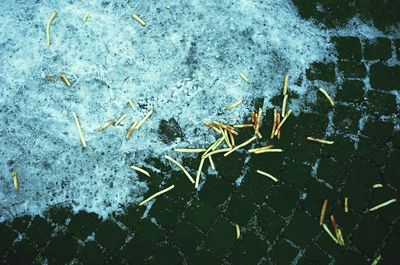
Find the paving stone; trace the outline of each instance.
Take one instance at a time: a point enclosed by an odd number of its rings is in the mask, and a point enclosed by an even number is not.
[[[383,178],[384,182],[389,184],[397,188],[398,190],[400,187],[400,177],[399,179],[400,173],[400,168],[398,162],[399,164],[400,158],[400,150],[394,150],[390,155],[389,159],[387,163],[384,171]]]
[[[163,245],[155,250],[155,251],[152,255],[152,259],[150,263],[155,265],[159,264],[160,265],[171,265],[182,264],[183,260],[183,258],[180,254],[177,249],[171,246],[165,245]]]
[[[71,233],[82,240],[85,240],[95,229],[99,224],[100,222],[99,216],[93,213],[89,213],[82,211],[81,211],[71,217],[71,220],[68,226],[69,232]]]
[[[262,207],[261,207],[257,214],[257,221],[263,232],[263,236],[265,236],[268,240],[273,241],[274,241],[277,236],[281,233],[282,228],[286,225],[286,221],[278,214],[269,209],[264,206]]]
[[[391,188],[386,185],[385,184],[382,188],[374,189],[372,189],[371,194],[372,192],[372,197],[370,201],[369,202],[369,208],[371,208],[382,203],[387,201],[391,199],[397,199],[398,197],[398,192]],[[400,208],[398,203],[394,203],[375,211],[370,213],[373,215],[377,215],[380,216],[383,221],[387,224],[391,224],[397,219],[400,214]]]
[[[218,210],[201,201],[193,201],[186,213],[186,216],[191,222],[199,227],[204,231],[209,231],[216,218],[218,215]]]
[[[342,251],[338,256],[335,264],[341,265],[350,264],[360,265],[367,264],[367,261],[358,253],[354,251]]]
[[[283,185],[282,185],[273,189],[267,200],[267,204],[271,207],[279,214],[284,217],[287,217],[292,214],[293,210],[296,206],[299,200],[299,192],[287,186]]]
[[[397,40],[394,40],[396,55],[397,55],[397,59],[400,60],[400,39],[395,39]]]
[[[335,135],[328,138],[334,140],[334,144],[330,145],[324,145],[322,149],[321,156],[322,157],[329,158],[339,162],[340,164],[341,162],[343,166],[347,166],[347,165],[352,158],[352,154],[353,155],[355,151],[354,140],[344,137],[340,135]]]
[[[66,207],[51,207],[45,214],[46,217],[52,220],[52,222],[62,225],[65,224],[66,219],[69,218],[73,214],[71,209]]]
[[[183,133],[181,128],[178,123],[174,118],[172,118],[167,121],[168,120],[161,120],[159,124],[159,130],[158,128],[159,136],[165,144],[170,144],[177,139],[181,139],[184,137],[184,133]]]
[[[32,217],[31,216],[23,215],[25,216],[21,216],[14,219],[11,225],[12,225],[12,228],[21,233],[24,233],[26,229],[29,225],[32,219]]]
[[[71,236],[70,234],[66,234],[60,233],[50,241],[44,253],[48,260],[48,264],[65,264],[72,260],[74,256],[77,251],[78,245],[76,239]]]
[[[273,247],[269,254],[269,255],[273,260],[275,265],[276,264],[290,264],[293,259],[297,256],[298,252],[298,250],[286,241],[284,240],[279,240]]]
[[[125,241],[126,235],[125,231],[124,231],[116,224],[110,220],[106,220],[100,224],[97,229],[95,233],[95,240],[102,246],[108,250],[113,253],[117,252]]]
[[[389,90],[399,90],[400,88],[400,75],[398,74],[400,71],[400,67],[399,65],[393,66],[386,66],[385,64],[381,63],[376,63],[370,66],[370,81],[371,85],[374,89],[391,91]]]
[[[215,255],[209,251],[204,249],[201,249],[197,251],[188,259],[188,264],[193,265],[199,265],[210,264],[208,265],[215,264],[222,264],[222,259]]]
[[[338,57],[339,59],[352,60],[360,61],[362,57],[361,52],[361,43],[359,38],[355,37],[345,36],[347,37],[336,37],[332,38],[332,40],[336,47],[338,53]]]
[[[390,39],[383,38],[381,37],[377,37],[379,38],[367,40],[365,44],[364,51],[364,57],[369,60],[380,60],[384,61],[389,59],[391,56],[392,51],[391,48],[391,43]]]
[[[297,136],[295,141],[291,147],[289,151],[289,155],[291,159],[297,162],[302,163],[311,163],[315,162],[318,157],[320,157],[321,151],[321,144],[311,142],[307,140],[306,141],[306,137],[311,136],[316,137],[315,134],[308,134],[310,135],[306,136],[301,135]]]
[[[11,246],[11,244],[17,237],[19,235],[8,226],[4,223],[0,223],[0,239],[1,237],[0,244],[0,253],[2,253]]]
[[[105,264],[107,258],[106,253],[95,241],[88,241],[90,242],[86,242],[84,246],[79,250],[77,254],[77,258],[82,264],[93,265],[98,265]]]
[[[366,216],[360,220],[357,230],[354,232],[352,240],[355,246],[365,255],[369,256],[373,256],[375,252],[381,245],[385,237],[388,232],[388,228],[383,221],[379,218],[374,218],[371,216]],[[367,241],[365,235],[368,235],[368,239]]]
[[[213,156],[214,163],[216,168],[217,168],[218,174],[220,176],[226,180],[231,182],[235,182],[236,180],[240,175],[243,168],[245,156],[244,153],[234,152],[229,155],[229,156],[225,157],[222,155],[217,155]],[[247,138],[245,139],[247,140],[251,137]],[[208,161],[204,163],[208,163]]]
[[[365,66],[364,63],[356,61],[340,61],[338,65],[339,70],[343,75],[344,78],[365,78],[367,75],[367,71]]]
[[[26,235],[36,243],[41,246],[46,245],[51,236],[53,230],[53,226],[47,222],[47,220],[41,217],[37,216],[32,220],[32,221],[30,225],[26,231]]]
[[[348,176],[348,182],[346,182],[350,185],[354,185],[358,187],[364,186],[365,187],[372,187],[372,185],[378,181],[379,172],[379,168],[377,166],[370,163],[364,159],[357,157],[352,160],[349,165]]]
[[[143,215],[147,207],[143,207],[135,204],[131,204],[126,206],[125,206],[123,210],[123,213],[115,214],[114,217],[117,220],[121,222],[127,227],[131,230],[134,231],[138,222],[140,222],[141,218]]]
[[[393,135],[394,128],[394,124],[393,123],[389,121],[389,122],[380,121],[379,119],[369,119],[366,123],[362,132],[363,134],[364,135],[380,143],[386,143],[390,141]]]
[[[254,203],[250,201],[243,196],[239,193],[234,193],[231,198],[228,205],[226,212],[225,210],[225,215],[234,223],[236,223],[242,226],[246,225],[254,213],[256,209]]]
[[[308,247],[305,252],[303,256],[302,256],[297,264],[301,265],[316,264],[329,264],[330,259],[329,258],[326,254],[317,247],[313,245],[309,247]]]
[[[261,175],[255,172],[247,172],[238,190],[242,194],[248,198],[255,203],[259,204],[265,201],[266,197],[274,187],[273,181],[264,176]]]
[[[320,80],[332,83],[336,81],[335,67],[334,63],[330,63],[316,62],[317,63],[312,63],[310,67],[306,72],[306,76],[308,80]]]
[[[300,190],[302,190],[306,188],[308,183],[310,180],[311,167],[308,165],[288,159],[283,169],[283,171],[280,180],[291,185],[292,186]]]
[[[174,203],[173,201],[165,197],[160,197],[158,198],[157,198],[149,212],[149,216],[152,217],[156,219],[158,224],[160,224],[163,228],[167,229],[171,229],[175,226],[180,215],[183,211],[183,206],[179,204]]]
[[[391,115],[397,112],[397,106],[396,99],[395,95],[382,92],[378,91],[368,91],[367,94],[367,108],[369,113],[374,114],[378,116],[383,115]]]
[[[236,235],[235,226],[230,223],[226,218],[219,217],[216,222],[212,228],[206,241],[206,245],[210,250],[214,251],[218,255],[224,256],[234,245],[236,241]]]
[[[250,232],[243,235],[243,237],[239,241],[236,248],[232,252],[229,257],[232,264],[257,264],[260,259],[265,256],[267,252],[265,246],[267,244],[254,234]]]
[[[342,132],[356,134],[358,131],[358,126],[361,116],[360,112],[354,110],[354,108],[349,106],[345,106],[340,104],[336,104],[335,107],[333,122],[334,123],[334,127]]]
[[[356,80],[345,80],[342,85],[341,85],[337,91],[336,100],[340,102],[345,102],[350,103],[359,104],[363,101],[364,95],[364,84],[362,81]]]
[[[360,137],[359,146],[357,152],[358,156],[359,156],[369,161],[378,165],[383,166],[386,160],[388,159],[390,147],[388,144],[381,143],[376,141],[376,140],[363,137]]]
[[[187,223],[187,221],[185,221],[177,224],[177,225],[172,233],[169,237],[171,241],[172,242],[177,246],[178,246],[181,251],[188,257],[189,255],[195,251],[195,250],[200,244],[204,236],[202,232],[194,227],[193,225]]]
[[[335,190],[338,190],[342,185],[345,179],[346,175],[347,168],[347,164],[328,158],[321,158],[317,171],[317,174],[318,178],[322,179],[326,182],[330,184]]]
[[[315,179],[312,179],[309,187],[307,191],[307,195],[305,199],[301,203],[305,210],[307,210],[313,217],[319,218],[322,206],[325,199],[328,199],[328,204],[327,213],[329,213],[331,209],[335,206],[337,202],[338,196],[337,192],[329,187],[325,184]]]
[[[393,232],[389,237],[386,242],[385,246],[382,252],[382,261],[385,261],[387,265],[388,264],[399,264],[400,262],[400,258],[398,252],[398,245],[400,241],[400,233],[397,233]]]
[[[200,200],[210,205],[215,207],[223,203],[227,200],[234,188],[233,184],[229,182],[215,176],[209,175],[211,176],[207,176],[205,183],[203,187],[199,192],[199,196]],[[218,190],[218,192],[217,193],[214,191]]]
[[[310,216],[304,212],[297,212],[291,220],[288,226],[283,234],[283,236],[293,242],[300,247],[305,248],[311,243],[311,239],[316,237],[316,235],[320,232],[320,228],[319,221],[315,218]]]

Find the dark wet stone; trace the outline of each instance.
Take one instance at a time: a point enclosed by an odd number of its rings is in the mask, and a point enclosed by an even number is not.
[[[32,220],[32,222],[26,231],[26,235],[36,243],[41,246],[45,245],[48,241],[50,238],[53,231],[53,226],[47,222],[44,218],[37,216]]]
[[[203,239],[203,233],[201,232],[192,225],[187,223],[187,221],[183,221],[185,222],[178,223],[169,238],[185,255],[185,256],[189,256],[200,244],[202,239]]]
[[[0,244],[0,253],[3,253],[6,249],[10,247],[12,242],[16,239],[17,235],[17,233],[4,223],[0,223],[0,239],[1,237]]]
[[[330,145],[324,145],[322,150],[321,157],[328,158],[335,160],[342,164],[342,166],[347,166],[347,165],[351,159],[353,154],[355,151],[354,143],[351,139],[340,136],[333,136],[328,139],[330,139],[334,140],[334,144]]]
[[[387,29],[388,30],[392,27],[398,26],[400,19],[400,15],[398,11],[400,9],[400,5],[399,1],[395,0],[369,0],[369,10],[372,17],[374,26],[378,28],[383,30]]]
[[[84,246],[80,249],[76,257],[82,264],[93,265],[98,265],[105,264],[107,255],[105,251],[101,249],[100,245],[99,245],[94,241],[88,241],[90,242],[86,242]]]
[[[95,238],[98,243],[108,250],[113,253],[117,252],[125,241],[126,235],[125,231],[123,230],[116,224],[110,220],[106,220],[100,224],[97,229],[95,233]]]
[[[308,165],[298,162],[290,160],[287,163],[284,167],[283,170],[280,180],[291,185],[300,190],[304,189],[307,185],[310,179],[311,167]]]
[[[249,232],[242,236],[238,243],[236,248],[232,252],[229,258],[233,264],[257,264],[260,259],[266,254],[266,247],[265,249],[266,242],[263,241],[258,237],[254,234]]]
[[[254,110],[258,110],[258,109],[263,107],[264,103],[264,98],[263,98],[257,97],[259,98],[255,98],[254,103]]]
[[[347,61],[340,61],[338,65],[339,70],[343,75],[346,78],[365,78],[367,74],[366,68],[364,64],[365,63],[354,61],[349,61],[345,60]]]
[[[301,201],[303,208],[310,213],[313,217],[319,218],[322,206],[325,199],[329,200],[326,212],[330,213],[331,209],[337,205],[338,196],[337,192],[326,185],[326,184],[322,183],[315,179],[311,180],[309,188],[307,190],[307,195],[305,199]]]
[[[369,215],[361,219],[356,230],[353,234],[352,240],[354,244],[358,249],[362,251],[364,255],[373,256],[374,252],[379,248],[387,234],[389,230],[387,226],[380,218],[376,218]],[[368,239],[367,241],[365,235],[368,235]]]
[[[362,213],[359,213],[353,210],[352,205],[352,201],[353,197],[352,194],[341,194],[340,198],[341,202],[340,200],[341,205],[335,208],[332,212],[333,215],[337,224],[339,225],[342,230],[345,242],[347,241],[348,242],[351,237],[351,235],[357,227],[359,220],[363,217]],[[344,207],[344,197],[348,197],[348,202],[349,212],[345,214]],[[327,214],[326,216],[327,220],[327,224],[328,222],[329,224],[328,219],[331,216]]]
[[[361,43],[359,38],[355,37],[349,37],[345,36],[347,37],[333,37],[332,40],[336,47],[338,53],[338,57],[339,59],[360,61],[362,57],[361,52]]]
[[[216,218],[218,215],[218,210],[200,201],[194,201],[190,206],[187,211],[186,213],[186,217],[195,225],[196,225],[204,231],[209,231]]]
[[[382,38],[383,37],[378,37],[378,38],[366,41],[364,49],[364,55],[365,59],[372,60],[380,60],[384,61],[389,59],[391,56],[392,51],[391,48],[391,43],[390,39]]]
[[[367,264],[367,261],[363,258],[361,254],[356,252],[357,251],[346,250],[348,251],[341,251],[336,260],[336,264],[347,264],[362,265]],[[364,236],[364,239],[366,242],[365,238]]]
[[[400,257],[398,252],[398,248],[400,240],[400,231],[397,231],[397,233],[393,231],[387,240],[384,248],[382,252],[383,252],[382,259],[384,261],[388,264],[400,264]]]
[[[314,245],[308,247],[305,252],[303,256],[302,256],[297,264],[301,265],[318,264],[329,264],[329,257],[322,251]]]
[[[210,264],[208,265],[215,264],[222,264],[222,259],[218,257],[212,253],[207,250],[203,249],[201,249],[197,251],[188,259],[188,264],[193,265],[199,265]]]
[[[378,119],[369,119],[365,125],[362,132],[363,135],[376,141],[382,143],[386,143],[390,141],[393,135],[394,125],[392,122],[385,122]]]
[[[8,253],[6,260],[7,264],[8,265],[13,265],[32,264],[36,264],[35,261],[39,251],[36,247],[34,243],[28,240],[24,240],[22,241],[16,242],[12,248],[12,251]]]
[[[214,176],[208,176],[205,183],[203,187],[199,192],[199,197],[201,201],[207,203],[212,206],[217,206],[225,202],[226,200],[230,195],[233,190],[233,184],[222,179],[218,178]],[[217,191],[219,192],[214,192]]]
[[[59,224],[64,224],[67,218],[68,218],[72,215],[72,211],[70,208],[64,207],[51,207],[45,214],[45,216],[52,220],[52,222]]]
[[[381,143],[369,138],[361,137],[360,136],[359,147],[358,145],[357,155],[368,161],[380,166],[383,166],[388,158],[390,149],[390,145]]]
[[[358,104],[362,102],[363,101],[364,93],[364,84],[362,81],[356,80],[345,80],[342,85],[341,85],[337,91],[336,100],[340,102],[354,103]]]
[[[379,91],[368,91],[367,94],[368,101],[367,102],[367,106],[368,112],[374,114],[378,116],[383,115],[389,115],[393,114],[397,112],[397,108],[396,97],[395,95]]]
[[[99,225],[100,221],[99,217],[97,214],[84,212],[85,211],[81,211],[71,217],[71,220],[67,227],[68,227],[70,233],[79,238],[84,241],[88,235],[89,236],[92,232],[94,232],[97,226]]]
[[[13,228],[14,229],[20,232],[20,233],[24,233],[26,229],[30,223],[32,219],[32,217],[30,216],[24,215],[26,216],[22,216],[15,218],[11,224]]]
[[[184,208],[180,205],[165,197],[160,197],[155,200],[155,201],[149,213],[150,216],[155,218],[156,219],[158,224],[159,224],[164,228],[170,229],[171,228],[175,226],[180,215],[183,211]]]
[[[282,229],[286,224],[285,220],[280,216],[276,213],[269,209],[264,206],[262,207],[261,207],[257,214],[257,221],[263,232],[263,234],[270,242],[274,241],[279,234],[280,234]]]
[[[356,157],[350,162],[348,172],[348,177],[347,181],[349,185],[354,185],[358,187],[364,186],[365,187],[371,187],[373,184],[377,182],[379,174],[379,168],[366,160],[362,158]]]
[[[44,252],[48,260],[48,264],[65,264],[71,261],[77,251],[78,245],[76,239],[69,234],[59,234],[49,242],[49,244]]]
[[[236,193],[232,195],[228,205],[228,207],[226,211],[226,216],[234,223],[236,223],[242,226],[246,225],[254,213],[255,211],[255,205],[243,196],[239,194]]]
[[[396,39],[395,41],[394,39],[396,53],[398,61],[399,59],[400,61],[400,39]]]
[[[146,209],[146,207],[142,207],[135,204],[130,204],[125,207],[123,213],[114,215],[114,218],[119,221],[123,223],[127,228],[134,231],[136,227],[136,224],[140,221],[142,216]]]
[[[334,127],[342,132],[347,133],[351,133],[356,134],[358,131],[358,126],[361,116],[360,112],[354,110],[354,107],[347,106],[339,104],[336,104],[335,107],[333,122],[334,123]]]
[[[400,67],[399,65],[393,66],[387,66],[382,63],[379,62],[372,65],[371,64],[370,71],[370,79],[371,85],[374,89],[385,90],[399,90],[400,88],[400,77],[399,73],[400,71]]]
[[[264,202],[266,197],[270,192],[273,189],[274,185],[273,181],[264,176],[260,175],[255,172],[248,172],[243,179],[241,184],[239,188],[240,193],[248,198],[257,204]]]
[[[331,83],[335,82],[336,78],[335,70],[335,66],[334,63],[330,63],[314,62],[316,63],[311,64],[310,68],[306,70],[306,76],[308,80],[320,80],[325,81]]]
[[[284,217],[288,217],[292,214],[294,209],[298,202],[299,198],[299,193],[298,191],[284,185],[280,185],[282,186],[275,187],[272,191],[270,195],[268,197],[267,202],[268,206],[274,209],[274,211]],[[260,176],[263,177],[265,176]]]
[[[182,138],[185,136],[184,135],[181,128],[177,121],[173,118],[172,118],[167,121],[168,120],[161,120],[159,124],[159,135],[162,141],[167,144],[171,143],[177,139],[178,138]]]
[[[313,135],[323,135],[325,132],[326,128],[328,124],[328,120],[326,114],[318,113],[302,113],[298,118],[297,122],[296,135],[300,135],[301,137],[305,136],[304,139],[308,136]],[[328,103],[325,98],[325,104],[329,105],[329,103]]]
[[[348,163],[345,163],[337,161],[333,159],[327,158],[321,158],[317,171],[317,174],[318,178],[322,179],[326,182],[330,184],[335,190],[339,189],[344,181],[346,176],[347,167]]]
[[[152,256],[151,264],[157,265],[171,265],[182,264],[183,260],[183,258],[176,248],[166,245],[164,245],[156,249]]]
[[[229,156],[225,157],[221,154],[213,156],[213,159],[214,163],[219,175],[220,176],[224,179],[231,182],[235,182],[238,177],[239,179],[243,167],[245,158],[245,154],[237,151],[232,153]],[[247,141],[250,137],[246,139]],[[242,142],[238,142],[238,144],[240,143]]]
[[[236,233],[235,226],[230,223],[229,221],[222,217],[217,219],[217,220],[209,234],[209,236],[206,241],[206,245],[210,250],[214,251],[218,255],[224,256],[234,245],[236,241]]]
[[[386,165],[386,167],[384,171],[383,178],[385,182],[386,183],[390,184],[399,189],[400,187],[400,168],[399,164],[400,158],[400,150],[396,150],[391,153]]]
[[[296,213],[288,226],[285,230],[283,236],[293,242],[297,245],[304,248],[309,244],[311,238],[315,238],[320,231],[320,227],[319,222],[314,216],[314,218],[310,216],[303,212]]]
[[[294,247],[289,243],[282,239],[277,241],[270,252],[269,256],[273,259],[275,265],[276,264],[290,264],[292,260],[296,257],[299,251],[299,250]]]
[[[297,162],[302,163],[306,162],[311,163],[315,162],[316,159],[320,156],[321,150],[321,145],[317,143],[310,142],[306,140],[306,137],[309,136],[317,137],[318,139],[317,135],[325,135],[323,134],[318,134],[310,133],[310,134],[306,136],[304,135],[300,135],[296,136],[296,140],[294,142],[290,150],[289,149],[290,154],[290,158]]]

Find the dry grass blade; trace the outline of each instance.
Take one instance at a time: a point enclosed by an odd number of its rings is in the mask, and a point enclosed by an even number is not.
[[[97,131],[101,131],[100,132],[111,126],[115,124],[115,121],[113,120],[108,120],[106,123],[98,128]]]
[[[262,175],[266,176],[271,179],[275,182],[279,182],[277,181],[279,180],[270,174],[260,170],[257,170],[256,172]]]
[[[149,172],[143,169],[133,165],[129,166],[134,170],[140,172],[149,177],[150,177],[150,176]]]
[[[173,163],[180,168],[190,181],[191,181],[194,185],[195,181],[191,176],[187,170],[177,161],[171,157],[167,155],[166,154],[165,158]]]
[[[55,11],[54,10],[51,16],[48,21],[46,28],[46,33],[47,43],[47,47],[50,47],[51,43],[50,30],[51,24],[57,15],[57,12]]]
[[[143,27],[146,26],[146,22],[142,20],[139,16],[133,13],[132,12],[131,17],[143,26]]]
[[[233,152],[249,144],[255,140],[256,140],[256,138],[258,137],[254,136],[251,138],[239,145],[234,148],[231,149],[231,150],[224,154],[225,157],[232,153]]]
[[[145,200],[140,203],[139,205],[141,206],[145,204],[151,200],[159,196],[164,193],[165,193],[174,188],[174,185],[171,185],[171,186],[156,193],[151,196]]]
[[[325,89],[321,88],[319,88],[319,90],[326,98],[329,102],[332,107],[334,106],[334,102],[332,98],[330,96]]]
[[[322,206],[320,216],[320,225],[323,225],[325,217],[326,210],[328,202],[328,201],[329,200],[325,199]]]
[[[78,130],[79,135],[83,148],[87,148],[87,145],[86,140],[83,134],[80,123],[76,114],[74,113],[76,112],[72,112],[72,115],[74,119],[76,126]]]

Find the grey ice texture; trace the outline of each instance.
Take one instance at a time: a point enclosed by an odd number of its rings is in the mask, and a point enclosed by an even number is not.
[[[284,74],[290,74],[290,89],[301,95],[306,92],[306,84],[295,85],[295,81],[304,77],[305,70],[311,62],[334,56],[330,53],[329,34],[317,26],[300,18],[290,0],[188,1],[39,1],[18,1],[4,0],[0,5],[0,222],[24,214],[41,214],[51,205],[62,204],[71,206],[75,211],[84,210],[97,213],[104,217],[121,210],[121,206],[141,200],[147,187],[128,166],[133,163],[141,167],[145,158],[172,154],[174,147],[204,147],[216,138],[202,123],[215,119],[231,123],[241,122],[252,110],[254,97],[264,97],[267,103],[264,108],[273,106],[267,100],[280,93]],[[167,119],[175,118],[186,136],[169,145],[163,143],[157,134],[158,125],[161,119]],[[152,107],[155,114],[127,141],[123,138],[129,125],[144,116]],[[123,112],[128,115],[122,126],[111,127],[101,134],[95,130],[108,120],[118,118]],[[83,151],[71,112],[77,113],[89,148]],[[53,11],[59,12],[51,27],[51,47],[46,46],[45,26]],[[15,192],[10,174],[14,170],[18,173],[21,191]],[[130,17],[133,11],[148,23],[144,28]],[[243,97],[243,104],[229,112],[225,107]],[[68,89],[59,78],[64,73],[73,83]],[[251,81],[250,85],[240,80],[239,73],[245,74]],[[133,111],[127,104],[129,98],[137,105]],[[87,11],[91,15],[85,24],[83,17]],[[55,76],[55,81],[46,80],[46,76]],[[288,106],[296,110],[296,103]]]

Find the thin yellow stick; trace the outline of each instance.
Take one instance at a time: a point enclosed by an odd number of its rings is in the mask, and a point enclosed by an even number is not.
[[[83,20],[85,23],[88,19],[90,15],[90,13],[88,12],[84,15]]]
[[[279,153],[283,152],[283,149],[274,149],[270,148],[272,149],[265,149],[252,152],[255,154],[270,153]]]
[[[140,120],[135,129],[139,129],[152,114],[153,113],[153,109],[151,109],[142,120]]]
[[[286,108],[287,103],[288,95],[286,94],[283,99],[282,107],[282,111],[281,116],[283,117],[285,116]]]
[[[215,166],[214,162],[212,158],[212,156],[208,156],[209,161],[212,169],[215,170],[216,169]]]
[[[197,188],[199,184],[200,178],[200,177],[204,163],[204,160],[206,159],[202,158],[200,162],[200,163],[197,173],[195,183],[195,188]]]
[[[259,151],[271,149],[275,146],[272,145],[268,145],[266,146],[257,148],[251,149],[248,150],[249,153],[253,153]]]
[[[242,73],[240,73],[240,76],[244,82],[245,81],[248,85],[249,84],[251,83],[249,79]]]
[[[230,110],[236,107],[242,103],[242,99],[239,99],[239,100],[231,104],[226,107],[227,110]]]
[[[368,212],[371,212],[379,209],[386,206],[391,204],[397,201],[397,199],[392,199],[390,200],[389,200],[376,206],[369,209]]]
[[[277,181],[279,180],[270,174],[260,170],[257,170],[256,172],[262,175],[266,176],[271,179],[275,182],[279,182]]]
[[[50,27],[52,22],[55,18],[57,16],[57,12],[55,11],[54,10],[49,20],[48,21],[46,28],[47,45],[47,47],[50,47],[51,43],[50,31]]]
[[[272,130],[271,134],[270,139],[273,139],[274,138],[277,122],[276,122],[277,120],[277,111],[278,110],[274,109],[274,117]]]
[[[232,153],[233,152],[249,144],[258,138],[256,137],[258,136],[253,136],[253,137],[240,144],[233,148],[229,151],[224,154],[225,157]]]
[[[222,149],[218,149],[208,153],[201,157],[205,159],[212,155],[218,154],[219,153],[223,153],[227,152],[231,150],[231,148],[226,148]]]
[[[135,106],[133,102],[129,99],[128,98],[128,103],[132,109],[135,109]]]
[[[330,145],[334,143],[334,141],[324,140],[326,139],[320,139],[312,137],[308,136],[310,137],[307,137],[307,140],[320,143],[323,144],[330,144]]]
[[[322,225],[324,229],[331,238],[336,244],[339,244],[338,240],[337,240],[333,234],[331,232],[325,223],[322,224]]]
[[[202,148],[193,149],[177,148],[178,149],[174,149],[174,151],[184,153],[199,153],[204,152],[207,150]]]
[[[111,126],[115,124],[115,121],[113,120],[108,120],[106,123],[98,128],[97,131],[101,131],[100,132]]]
[[[321,88],[319,88],[319,90],[327,99],[332,107],[334,106],[334,102],[332,98],[330,96],[325,89]]]
[[[283,90],[283,95],[286,96],[287,94],[288,85],[289,75],[285,75]],[[282,116],[284,116],[283,114]]]
[[[60,77],[63,82],[69,87],[71,86],[71,83],[65,75],[61,75]]]
[[[236,124],[238,125],[233,125],[234,128],[252,128],[255,126],[252,124]]]
[[[18,191],[19,191],[19,182],[16,171],[13,171],[12,173],[12,177],[15,190]]]
[[[224,139],[228,147],[232,148],[232,146],[229,140],[227,131],[225,130],[227,129],[223,129],[222,131],[224,136]]]
[[[136,128],[138,124],[139,121],[135,121],[128,130],[126,137],[127,140],[130,139],[130,138],[132,134]]]
[[[173,163],[180,168],[190,181],[191,181],[194,185],[195,181],[191,176],[187,170],[177,161],[171,157],[167,155],[163,157],[165,157],[165,158]]]
[[[140,203],[139,206],[141,206],[145,204],[151,200],[164,193],[165,193],[174,188],[174,185],[171,185],[171,186],[156,193],[151,196],[145,200]]]
[[[349,212],[348,201],[348,197],[345,197],[344,200],[344,212],[347,213]]]
[[[131,166],[130,165],[131,169],[135,170],[144,174],[149,177],[150,177],[150,176],[149,172],[136,166],[132,165]]]
[[[381,255],[378,255],[373,261],[371,264],[372,265],[377,265],[380,261],[382,259]]]
[[[284,123],[290,115],[292,111],[291,108],[286,114],[282,120],[277,127],[275,131],[275,136],[277,136],[280,130],[280,129]]]
[[[74,113],[76,112],[72,112],[72,115],[76,124],[78,131],[79,135],[83,148],[87,148],[87,145],[86,140],[83,134],[80,123],[76,114]]]
[[[381,188],[384,186],[382,184],[378,183],[376,184],[375,185],[374,183],[373,188]]]
[[[139,16],[133,13],[132,12],[131,17],[134,19],[144,27],[145,25],[146,27],[146,22],[142,20]]]
[[[328,202],[328,201],[326,198],[323,203],[323,205],[321,209],[320,220],[320,225],[323,225],[324,223],[325,215]]]
[[[127,118],[127,114],[122,114],[117,120],[114,125],[116,126],[120,124],[123,120]]]
[[[236,230],[236,239],[239,240],[240,236],[240,228],[238,224],[235,224]]]

